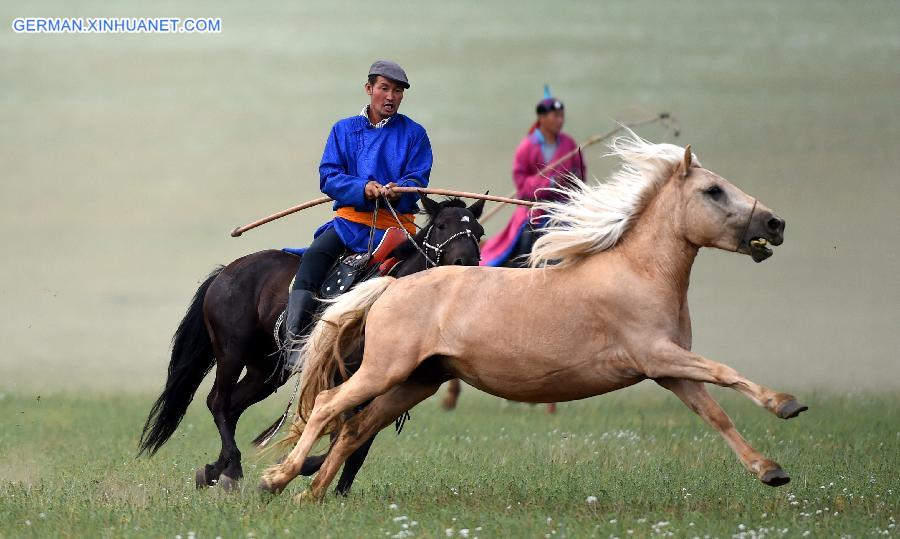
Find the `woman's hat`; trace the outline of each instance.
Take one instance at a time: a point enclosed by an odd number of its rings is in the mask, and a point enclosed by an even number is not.
[[[538,103],[536,107],[536,113],[539,115],[555,110],[564,110],[564,104],[559,100],[550,95],[549,85],[544,84],[544,98],[540,101]]]

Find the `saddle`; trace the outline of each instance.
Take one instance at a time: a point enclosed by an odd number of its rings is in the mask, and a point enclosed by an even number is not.
[[[386,230],[381,241],[371,254],[347,252],[340,256],[332,268],[319,291],[319,297],[331,299],[351,289],[354,285],[377,275],[381,276],[388,275],[399,261],[395,258],[388,257],[393,250],[407,240],[406,234],[400,228],[392,227]]]
[[[329,272],[318,293],[318,297],[324,299],[332,299],[349,290],[358,283],[376,276],[385,276],[390,274],[400,261],[396,258],[387,256],[397,247],[407,240],[405,232],[398,228],[392,227],[386,229],[381,241],[373,250],[372,254],[346,251],[339,257]],[[284,320],[287,313],[286,309],[281,314],[275,324],[274,331],[275,340],[283,348],[284,340]],[[285,248],[281,251],[300,256],[305,252],[305,248]],[[288,293],[293,287],[293,278],[288,287]]]

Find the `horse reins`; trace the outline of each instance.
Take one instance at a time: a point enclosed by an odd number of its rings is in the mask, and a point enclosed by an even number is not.
[[[425,251],[420,248],[418,244],[405,228],[398,215],[388,199],[385,197],[384,202],[399,225],[406,235],[408,239],[423,256],[426,261],[426,268],[427,270],[429,262],[433,268],[439,266],[444,248],[454,240],[460,237],[467,237],[472,239],[475,243],[480,255],[480,246],[471,229],[467,228],[450,236],[448,239],[436,246],[430,243],[430,235],[434,228],[433,223],[426,233],[423,243],[425,247],[434,251],[436,255],[436,259],[432,260]]]
[[[397,213],[388,199],[384,197],[386,205],[394,218],[400,226],[399,227],[405,234],[409,242],[413,244],[413,245],[425,259],[426,263],[426,270],[429,262],[432,266],[438,265],[433,261],[432,261],[426,252],[422,250],[411,234],[406,229]],[[374,223],[373,225],[373,231],[374,229]],[[430,228],[429,233],[430,235]]]
[[[373,253],[375,232],[376,229],[377,217],[379,209],[379,201],[381,197],[380,196],[375,198],[374,205],[374,210],[372,213],[373,216],[370,231],[367,250],[368,255],[371,257]]]

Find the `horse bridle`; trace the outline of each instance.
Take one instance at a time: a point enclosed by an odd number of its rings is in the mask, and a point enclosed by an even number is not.
[[[738,244],[736,249],[732,252],[738,252],[741,247],[743,240],[746,236],[752,223],[753,217],[757,207],[758,203],[758,199],[753,196],[753,204],[748,220],[740,237],[738,240]]]
[[[436,257],[433,263],[435,266],[440,265],[440,263],[443,251],[446,246],[456,239],[462,237],[468,237],[474,241],[479,254],[479,261],[480,259],[480,246],[478,241],[471,229],[467,228],[452,235],[446,240],[438,245],[433,245],[429,242],[431,233],[434,228],[433,224],[429,229],[423,242],[423,245],[427,248],[435,251]]]
[[[442,254],[445,247],[454,240],[464,236],[470,238],[475,242],[479,255],[480,261],[480,245],[478,240],[472,231],[468,228],[454,234],[449,238],[437,246],[433,245],[429,242],[431,233],[435,227],[433,223],[429,228],[423,243],[426,248],[434,251],[436,255],[435,261],[431,259],[426,252],[421,249],[418,244],[405,228],[402,223],[393,206],[387,198],[384,198],[384,202],[391,213],[406,235],[408,239],[418,251],[422,254],[425,259],[427,269],[429,262],[433,268],[439,266]]]

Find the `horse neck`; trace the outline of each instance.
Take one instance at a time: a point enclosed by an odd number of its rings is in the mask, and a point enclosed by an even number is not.
[[[394,275],[399,278],[405,276],[427,269],[427,266],[424,258],[420,253],[417,252],[405,259],[401,260],[398,264],[397,269]]]
[[[423,243],[428,226],[424,230],[413,239],[419,247],[419,249],[414,248],[412,252],[405,258],[398,262],[397,269],[394,276],[401,277],[425,270],[428,266],[425,258],[419,250],[424,248]],[[420,234],[423,237],[419,238]]]
[[[655,280],[663,280],[673,286],[680,296],[686,295],[692,266],[698,252],[698,247],[688,242],[683,233],[682,213],[679,202],[679,191],[676,179],[670,179],[649,203],[616,248],[636,272],[647,275]]]

